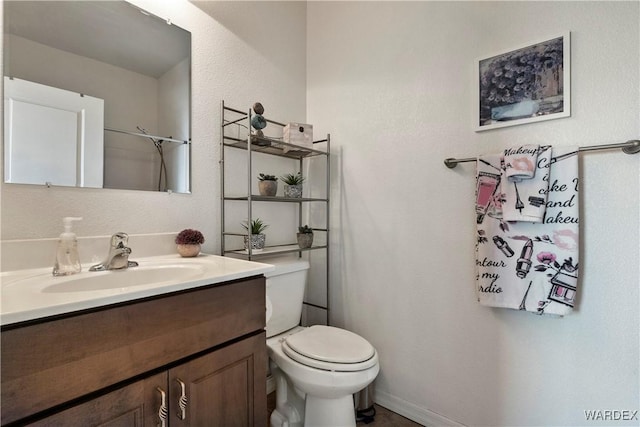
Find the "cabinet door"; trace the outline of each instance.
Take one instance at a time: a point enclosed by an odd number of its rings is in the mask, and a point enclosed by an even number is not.
[[[169,379],[172,396],[170,420],[171,426],[211,427],[258,426],[265,426],[267,422],[266,393],[266,337],[263,333],[230,345],[174,368],[169,371]],[[182,390],[181,381],[184,385],[187,400],[183,419],[179,403]]]
[[[158,416],[158,411],[160,407],[160,394],[156,387],[164,385],[166,389],[167,373],[161,373],[129,385],[81,404],[69,408],[41,420],[27,425],[40,427],[49,426],[53,427],[66,426],[101,427],[138,427],[161,426]]]

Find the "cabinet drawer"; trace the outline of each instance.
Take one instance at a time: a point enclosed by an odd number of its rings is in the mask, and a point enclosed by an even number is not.
[[[119,305],[17,328],[7,328],[1,335],[1,379],[2,423],[8,423],[177,361],[183,358],[264,328],[265,324],[265,279],[261,277],[171,294],[123,305]]]
[[[72,426],[95,427],[126,427],[159,426],[158,410],[160,406],[159,394],[155,386],[156,384],[165,385],[167,376],[165,372],[126,386],[81,404],[72,407],[27,425],[29,427],[49,427]]]

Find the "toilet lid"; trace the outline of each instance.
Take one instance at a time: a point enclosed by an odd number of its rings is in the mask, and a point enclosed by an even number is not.
[[[289,348],[298,353],[309,358],[325,362],[350,364],[348,363],[357,363],[369,360],[375,355],[375,349],[368,341],[356,334],[343,329],[327,326],[316,325],[305,329],[286,338],[286,343]]]

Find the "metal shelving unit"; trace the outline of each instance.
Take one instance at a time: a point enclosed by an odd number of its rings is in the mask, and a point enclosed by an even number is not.
[[[325,310],[328,324],[329,314],[329,292],[330,264],[329,260],[330,176],[330,134],[324,139],[313,142],[314,148],[305,148],[284,142],[283,139],[251,135],[251,124],[252,113],[251,109],[244,111],[229,107],[222,100],[221,107],[220,176],[221,194],[221,255],[239,257],[244,259],[268,262],[266,258],[280,255],[297,253],[301,257],[303,252],[321,250],[325,250],[327,307],[305,302],[306,305]],[[257,253],[249,244],[248,249],[227,247],[227,238],[231,236],[244,237],[247,233],[228,232],[225,227],[225,212],[227,202],[247,202],[247,216],[249,223],[253,218],[253,202],[260,202],[297,204],[298,221],[291,235],[295,235],[298,226],[302,225],[303,205],[311,203],[325,203],[325,226],[321,228],[311,227],[316,232],[321,232],[325,234],[324,244],[314,244],[311,248],[302,249],[295,243],[267,246]],[[275,196],[264,196],[252,194],[252,167],[255,152],[290,159],[297,162],[297,170],[304,176],[304,161],[316,158],[326,160],[326,198],[290,198]],[[227,196],[225,184],[225,151],[228,149],[244,150],[246,154],[248,187],[245,195]],[[246,129],[247,137],[243,138],[229,135],[228,128],[234,125]],[[285,124],[265,118],[268,123],[284,128]]]

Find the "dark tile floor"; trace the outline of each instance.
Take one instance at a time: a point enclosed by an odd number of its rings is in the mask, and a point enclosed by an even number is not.
[[[421,424],[416,423],[381,406],[375,404],[376,413],[373,421],[368,424],[363,421],[358,421],[357,426],[388,427],[419,427]],[[275,392],[268,394],[267,407],[268,405],[268,417],[275,407]]]
[[[421,425],[385,408],[378,405],[374,405],[376,412],[374,419],[374,421],[367,424],[363,421],[357,422],[357,426],[389,427],[417,427]]]

